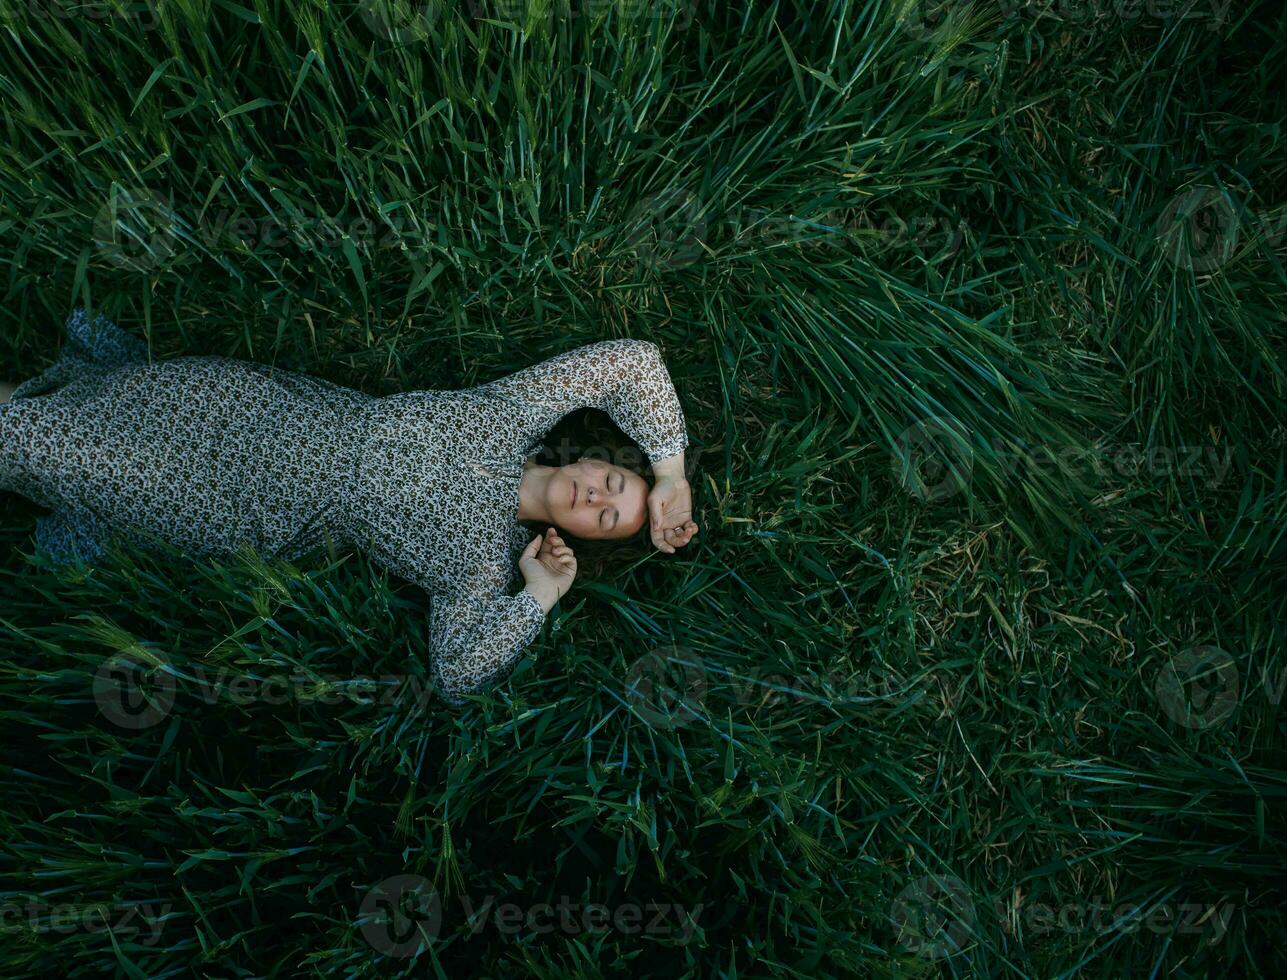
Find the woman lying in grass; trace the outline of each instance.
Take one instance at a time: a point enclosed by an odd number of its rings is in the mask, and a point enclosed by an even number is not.
[[[648,523],[652,543],[666,554],[686,545],[697,531],[683,462],[687,438],[682,410],[657,346],[647,341],[615,340],[586,345],[490,383],[458,391],[424,390],[376,397],[298,373],[220,356],[192,356],[148,363],[145,344],[105,319],[77,309],[67,321],[68,340],[54,365],[18,386],[0,386],[0,484],[53,511],[37,519],[36,544],[55,561],[95,561],[113,535],[147,547],[161,541],[194,556],[228,554],[248,543],[265,556],[292,559],[327,543],[361,550],[385,568],[422,586],[432,597],[430,621],[431,675],[444,697],[453,703],[506,677],[577,574],[577,558],[555,528],[584,539],[630,537]],[[584,406],[601,409],[648,454],[656,480],[653,486],[628,469],[593,459],[551,468],[530,460],[551,425]],[[515,562],[526,586],[512,596]],[[523,521],[548,525],[534,537]]]

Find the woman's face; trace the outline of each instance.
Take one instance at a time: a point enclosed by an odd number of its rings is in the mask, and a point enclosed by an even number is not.
[[[647,520],[647,499],[649,488],[647,481],[632,471],[595,459],[582,459],[575,463],[558,468],[547,483],[547,503],[554,523],[567,532],[584,539],[629,537],[637,532]]]

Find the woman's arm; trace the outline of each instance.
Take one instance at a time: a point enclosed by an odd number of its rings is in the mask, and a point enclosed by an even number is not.
[[[430,675],[442,696],[452,704],[463,704],[463,694],[479,692],[504,679],[522,657],[526,649],[538,633],[541,621],[574,581],[577,569],[575,555],[552,527],[526,544],[518,564],[527,585],[515,596],[495,595],[483,581],[457,590],[447,599],[433,601],[430,625]]]
[[[655,470],[683,452],[688,444],[684,415],[658,346],[650,341],[623,339],[598,342],[576,348],[480,387],[525,407],[527,417],[544,433],[566,414],[581,408],[592,407],[605,411],[619,428],[645,451]]]
[[[430,677],[445,700],[454,705],[465,704],[463,695],[481,692],[509,675],[538,634],[547,610],[534,594],[525,589],[514,596],[492,595],[466,588],[447,596],[435,595],[432,601],[429,628]]]
[[[692,518],[691,489],[685,475],[684,452],[653,464],[656,480],[647,500],[650,518],[650,536],[653,543],[659,550],[671,554],[688,543],[700,528]]]

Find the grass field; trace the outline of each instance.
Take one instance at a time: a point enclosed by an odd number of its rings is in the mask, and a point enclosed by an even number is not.
[[[211,353],[268,362],[376,393],[477,384],[581,343],[625,335],[659,342],[685,407],[701,534],[685,554],[638,554],[578,580],[509,682],[453,712],[425,688],[425,596],[354,554],[294,565],[247,556],[200,564],[123,550],[102,568],[52,567],[32,553],[33,504],[5,494],[0,599],[0,972],[2,976],[1185,977],[1282,975],[1287,845],[1284,400],[1287,24],[1279,4],[1113,0],[765,3],[627,0],[318,3],[314,0],[11,0],[0,8],[0,229],[6,282],[0,380],[28,378],[54,359],[68,310],[86,303],[147,340],[154,358]],[[150,703],[137,715],[112,699],[127,665]]]

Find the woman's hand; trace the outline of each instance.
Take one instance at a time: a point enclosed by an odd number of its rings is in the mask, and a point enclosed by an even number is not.
[[[650,516],[650,531],[652,541],[657,548],[665,553],[673,554],[677,548],[686,545],[700,528],[692,519],[691,489],[684,475],[682,452],[674,456],[656,463],[652,466],[657,479],[647,499]]]
[[[544,534],[538,535],[526,546],[519,559],[519,569],[526,583],[526,590],[538,599],[546,613],[550,610],[558,599],[570,589],[577,573],[577,563],[574,553],[563,541],[552,525]]]

